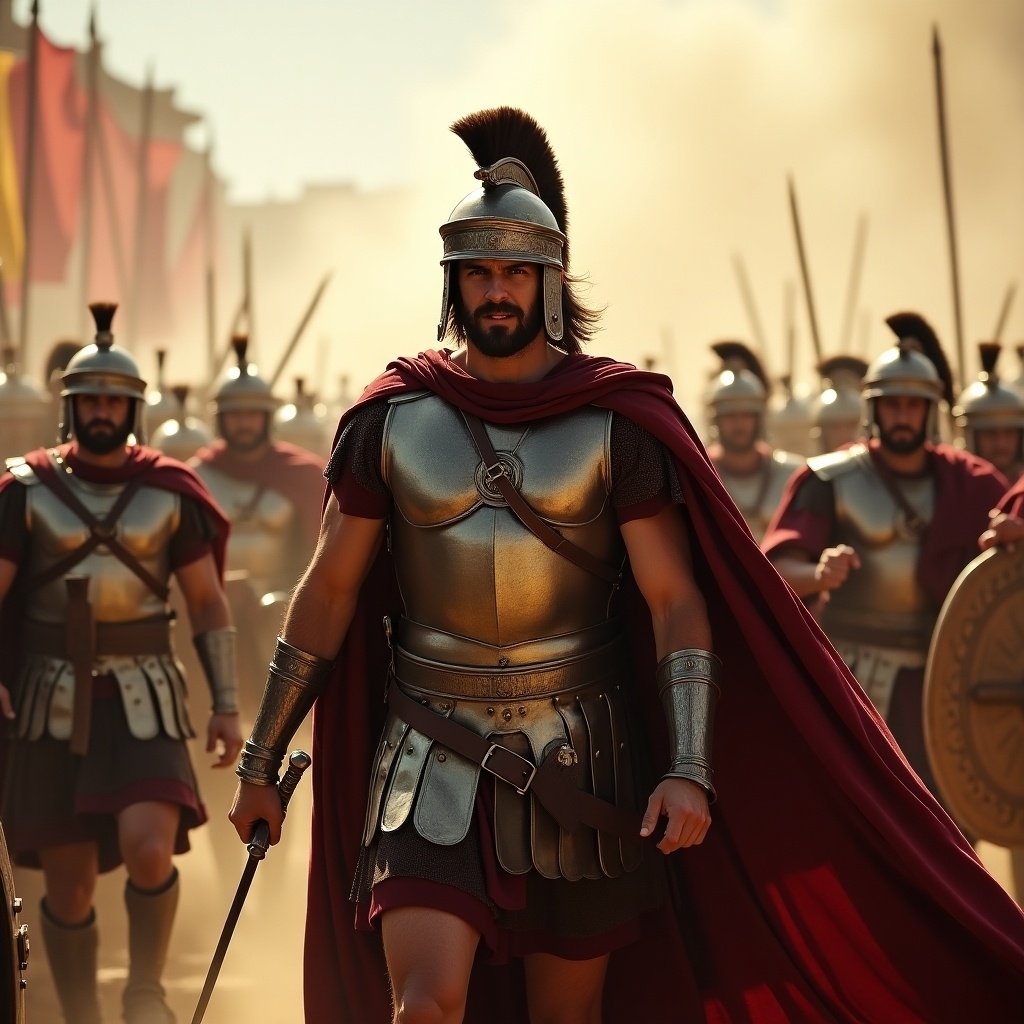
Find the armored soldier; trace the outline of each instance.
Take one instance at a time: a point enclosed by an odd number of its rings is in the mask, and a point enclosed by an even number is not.
[[[817,368],[822,380],[822,390],[811,402],[811,416],[813,425],[811,433],[820,454],[832,452],[862,437],[863,421],[861,406],[861,382],[868,363],[856,356],[834,356],[821,362]]]
[[[248,339],[240,335],[233,340],[238,361],[216,393],[214,403],[219,439],[198,451],[190,463],[230,519],[232,528],[228,549],[228,568],[247,572],[250,583],[258,595],[291,591],[310,557],[320,525],[320,507],[324,491],[323,460],[304,449],[272,437],[273,414],[279,404],[255,366],[246,359]]]
[[[755,356],[744,344],[736,342],[718,342],[711,347],[725,365],[714,382],[708,398],[715,439],[707,450],[722,481],[756,539],[762,538],[792,473],[805,462],[801,457],[770,447],[763,438],[767,402],[765,377]]]
[[[50,406],[45,394],[35,382],[21,373],[17,364],[14,349],[4,347],[0,377],[0,457],[5,459],[25,451],[27,447],[41,442],[46,436],[46,427]]]
[[[911,763],[926,782],[931,779],[923,738],[921,692],[925,660],[936,615],[956,576],[977,552],[977,537],[1005,486],[1004,478],[986,462],[949,446],[931,443],[944,387],[938,368],[920,349],[933,340],[920,317],[890,317],[900,343],[882,353],[866,370],[862,393],[867,408],[869,440],[809,460],[806,468],[794,477],[761,547],[799,596],[822,600],[821,625],[890,728]]]
[[[342,421],[327,472],[332,488],[316,553],[291,602],[256,722],[238,769],[242,780],[231,818],[243,839],[260,817],[278,840],[282,815],[275,784],[290,734],[315,700],[314,825],[306,947],[306,1020],[375,1021],[397,1021],[649,1020],[671,1011],[675,1019],[957,1019],[966,1002],[944,975],[980,946],[984,982],[967,982],[971,1011],[996,1018],[1017,1000],[1024,971],[1024,930],[1013,905],[973,860],[961,837],[880,733],[851,678],[807,624],[804,611],[761,555],[661,375],[579,352],[598,320],[579,303],[569,274],[562,180],[542,130],[522,111],[502,108],[472,115],[453,126],[476,157],[482,187],[459,203],[444,227],[442,324],[459,348],[395,361]],[[523,974],[500,970],[470,986],[478,947],[494,960],[525,960]],[[712,714],[719,685],[727,696],[718,709],[714,777],[711,771]],[[352,931],[345,875],[351,871],[361,930]],[[870,960],[850,954],[853,932],[871,937]],[[935,909],[955,892],[958,914]],[[681,899],[664,898],[669,870]],[[388,705],[383,715],[377,688],[386,678]],[[707,803],[721,793],[712,827]],[[831,913],[806,913],[825,899]]]
[[[979,377],[962,392],[953,411],[956,423],[962,432],[963,440],[967,450],[990,462],[1013,484],[1024,472],[1024,398],[1013,389],[1001,382],[997,373],[997,367],[1001,346],[996,342],[978,344],[982,368]]]
[[[188,849],[188,831],[206,820],[185,742],[194,735],[185,706],[185,685],[172,647],[168,581],[174,573],[184,595],[214,704],[205,744],[222,768],[233,764],[241,745],[235,696],[234,637],[220,580],[227,525],[194,473],[141,443],[144,385],[133,359],[114,344],[110,328],[115,306],[95,303],[96,341],[71,359],[63,376],[63,444],[11,461],[0,485],[0,594],[4,601],[4,675],[0,705],[12,728],[3,801],[3,822],[16,863],[43,869],[42,933],[65,1019],[76,1024],[100,1021],[96,977],[97,928],[91,904],[96,875],[124,862],[128,876],[125,893],[129,922],[129,975],[123,998],[125,1020],[137,1024],[172,1021],[160,982],[180,889],[171,855]]]

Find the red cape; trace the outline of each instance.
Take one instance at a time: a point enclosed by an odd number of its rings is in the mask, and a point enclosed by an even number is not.
[[[934,515],[925,531],[917,566],[918,580],[938,611],[961,570],[978,554],[978,538],[987,526],[990,512],[1007,488],[1005,477],[987,461],[949,445],[940,444],[928,447],[932,457],[932,467],[935,477]],[[808,512],[792,512],[790,506],[796,492],[813,472],[807,465],[798,469],[789,480],[781,501],[761,543],[762,552],[770,554],[785,545],[795,543],[802,548],[801,536],[816,532],[815,516]],[[876,439],[869,443],[874,458],[880,444]]]
[[[265,457],[257,461],[247,461],[236,457],[221,438],[200,449],[193,457],[192,463],[203,463],[235,479],[253,483],[279,493],[289,500],[296,508],[304,539],[312,549],[318,537],[321,519],[320,499],[324,490],[324,461],[306,450],[286,442],[274,441]]]
[[[642,941],[613,955],[606,990],[607,1024],[659,1019],[774,1024],[786,1021],[948,1021],[1016,1019],[1024,977],[1024,915],[979,864],[970,846],[907,765],[878,716],[804,607],[761,554],[663,377],[606,359],[572,355],[540,382],[519,385],[491,384],[470,377],[436,352],[400,360],[368,388],[358,404],[423,387],[493,423],[525,422],[593,403],[632,418],[661,440],[675,456],[693,530],[695,563],[724,667],[715,738],[717,801],[706,843],[671,857],[678,893],[676,905]],[[386,655],[380,616],[401,609],[392,571],[384,553],[368,579],[331,683],[315,711],[313,768],[314,816],[305,955],[305,1019],[385,1024],[392,1018],[378,935],[355,931],[348,890],[358,851],[370,765],[382,721]],[[518,965],[475,970],[466,1021],[511,1024],[525,1019]],[[634,586],[623,599],[656,764],[665,732],[653,693],[654,651],[649,615]]]

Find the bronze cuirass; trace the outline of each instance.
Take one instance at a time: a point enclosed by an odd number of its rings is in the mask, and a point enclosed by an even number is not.
[[[391,401],[384,434],[381,470],[395,502],[389,533],[407,618],[427,630],[460,637],[491,648],[503,648],[576,633],[608,621],[613,587],[550,550],[516,519],[486,477],[484,466],[459,412],[434,394],[418,393]],[[611,502],[610,411],[587,407],[573,412],[519,426],[487,426],[488,435],[509,476],[536,513],[568,539],[611,566],[621,565],[625,552]],[[414,651],[450,661],[441,650]],[[544,657],[561,655],[556,644]],[[468,663],[466,650],[460,650],[457,660]]]
[[[288,578],[293,569],[291,562],[296,513],[293,504],[281,493],[253,482],[240,480],[200,462],[194,469],[211,492],[215,500],[232,524],[227,550],[227,569],[246,571],[258,592],[280,588],[290,588],[295,580]]]
[[[113,528],[116,538],[154,578],[165,584],[170,576],[168,545],[181,521],[180,497],[171,491],[142,485],[132,497]],[[165,615],[164,602],[136,574],[101,544],[70,570],[75,575],[89,576],[89,599],[96,622],[123,622]],[[30,485],[26,492],[26,522],[32,537],[28,560],[28,575],[31,580],[84,545],[90,536],[87,525],[47,487]],[[25,614],[36,621],[61,622],[65,616],[67,593],[63,577],[30,590]],[[88,483],[72,473],[65,473],[63,480],[97,520],[105,518],[125,485]]]
[[[832,592],[822,617],[822,627],[834,642],[849,641],[925,651],[937,611],[917,578],[923,530],[934,516],[934,476],[896,477],[894,481],[918,519],[915,523],[885,485],[863,445],[836,454],[847,456],[845,465],[834,464],[822,474],[831,479],[834,496],[835,524],[830,544],[848,544],[857,551],[862,566],[851,572],[843,585]]]

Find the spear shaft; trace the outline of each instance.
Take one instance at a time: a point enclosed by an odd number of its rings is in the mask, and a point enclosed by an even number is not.
[[[788,181],[789,202],[797,248],[803,286],[812,338],[815,350],[816,362],[820,363],[823,358],[822,348],[811,282],[804,244],[794,185],[791,176]]]

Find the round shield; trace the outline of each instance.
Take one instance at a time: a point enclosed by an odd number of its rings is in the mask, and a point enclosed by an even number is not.
[[[24,1020],[24,973],[27,967],[29,949],[27,925],[19,924],[18,918],[21,910],[21,900],[15,896],[13,873],[2,828],[0,828],[0,895],[6,909],[0,914],[2,933],[0,937],[0,1020],[21,1024]]]
[[[1024,845],[1024,544],[1011,551],[996,548],[977,557],[959,576],[941,609],[927,660],[924,694],[925,736],[930,763],[944,802],[966,831],[995,844],[1009,847]]]

